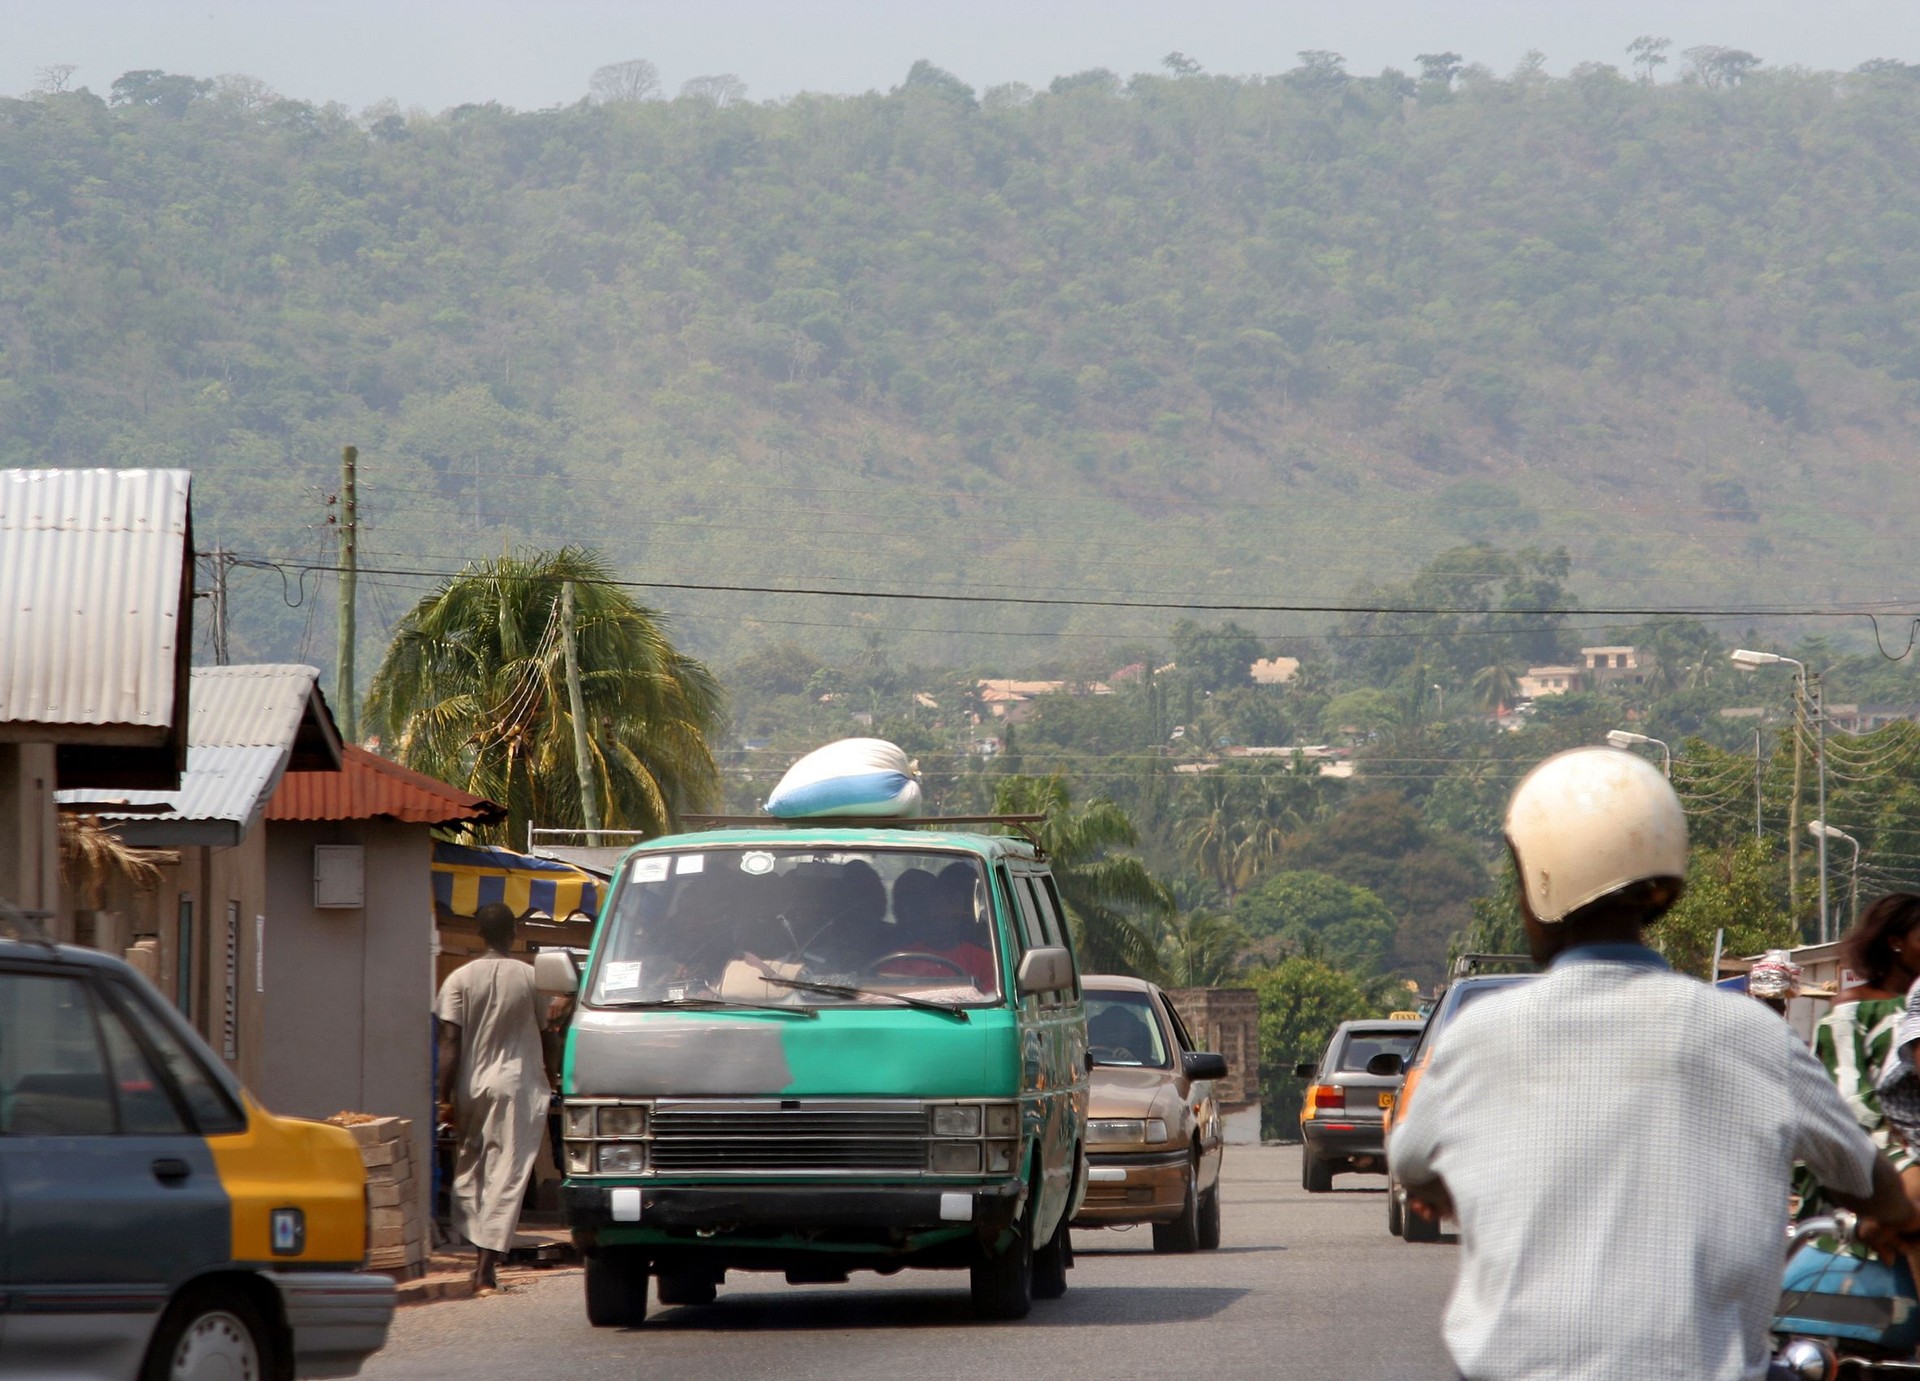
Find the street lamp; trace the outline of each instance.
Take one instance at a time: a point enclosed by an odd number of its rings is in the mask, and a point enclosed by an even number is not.
[[[1817,819],[1808,823],[1809,833],[1822,840],[1831,839],[1848,843],[1853,848],[1850,888],[1850,925],[1858,925],[1858,873],[1860,858],[1860,845],[1857,839],[1841,830]]]
[[[1811,692],[1809,671],[1803,662],[1783,655],[1739,648],[1730,654],[1730,661],[1747,670],[1768,666],[1785,664],[1795,666],[1803,712],[1809,704]],[[1827,869],[1827,833],[1816,831],[1819,879],[1819,934],[1822,944],[1829,940],[1829,899]],[[1816,763],[1819,819],[1824,822],[1826,801],[1824,739],[1824,709],[1822,704],[1812,715],[1816,732]]]
[[[1624,749],[1641,745],[1658,746],[1663,753],[1663,772],[1670,780],[1672,757],[1669,745],[1665,742],[1652,737],[1628,731],[1615,729],[1607,733],[1606,740],[1611,746]]]
[[[1436,683],[1430,687],[1435,691],[1437,699],[1437,708],[1436,712],[1439,717],[1444,717],[1444,692],[1441,686]]]

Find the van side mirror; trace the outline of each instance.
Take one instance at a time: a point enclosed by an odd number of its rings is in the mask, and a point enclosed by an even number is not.
[[[1317,1063],[1313,1061],[1301,1061],[1294,1066],[1294,1073],[1296,1077],[1310,1079],[1317,1073]]]
[[[1182,1054],[1183,1073],[1189,1080],[1198,1081],[1222,1079],[1228,1077],[1229,1069],[1225,1056],[1215,1052],[1201,1052],[1189,1051]]]
[[[1019,995],[1042,994],[1071,989],[1074,984],[1074,968],[1070,952],[1065,947],[1043,946],[1028,950],[1019,963],[1016,976],[1016,990]]]
[[[579,992],[581,976],[573,955],[563,950],[541,950],[534,955],[534,973],[538,990],[543,994],[573,996]]]
[[[1404,1059],[1399,1053],[1383,1052],[1372,1057],[1366,1065],[1366,1071],[1369,1075],[1390,1077],[1401,1075],[1404,1071]]]

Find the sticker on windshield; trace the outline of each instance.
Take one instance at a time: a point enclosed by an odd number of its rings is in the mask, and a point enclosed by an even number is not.
[[[640,961],[610,961],[606,964],[601,986],[607,992],[633,989],[639,987],[641,965]]]
[[[763,875],[771,872],[774,866],[773,854],[763,851],[749,851],[742,857],[741,870],[750,875]]]
[[[631,878],[635,882],[656,882],[666,879],[671,859],[666,856],[637,858],[632,866]]]
[[[704,854],[691,854],[678,856],[675,872],[679,875],[684,875],[701,873],[704,869]]]

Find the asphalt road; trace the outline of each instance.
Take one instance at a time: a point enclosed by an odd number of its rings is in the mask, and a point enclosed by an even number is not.
[[[1043,1374],[1058,1377],[1296,1378],[1303,1381],[1441,1381],[1453,1374],[1439,1341],[1438,1322],[1457,1256],[1451,1244],[1412,1246],[1386,1235],[1381,1176],[1341,1176],[1332,1195],[1309,1195],[1300,1188],[1297,1147],[1232,1147],[1227,1158],[1223,1246],[1215,1252],[1155,1258],[1148,1230],[1075,1232],[1076,1263],[1064,1299],[1038,1303],[1022,1323],[985,1325],[972,1319],[964,1272],[857,1273],[847,1285],[794,1287],[771,1275],[733,1275],[712,1306],[663,1309],[655,1303],[641,1331],[596,1331],[585,1322],[580,1271],[560,1270],[492,1298],[411,1307],[397,1316],[388,1345],[361,1373],[372,1381],[403,1378],[641,1378],[883,1378],[888,1381]]]

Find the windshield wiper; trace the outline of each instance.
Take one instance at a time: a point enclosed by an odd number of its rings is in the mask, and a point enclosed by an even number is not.
[[[893,1001],[912,1008],[937,1012],[956,1017],[963,1022],[971,1022],[967,1010],[957,1004],[943,1003],[890,991],[869,989],[835,983],[770,976],[763,976],[762,981],[770,985],[805,991],[811,991],[848,998],[869,998]]]
[[[603,1008],[632,1009],[674,1009],[678,1008],[751,1010],[812,1019],[818,1016],[817,1009],[810,1007],[791,1007],[714,997],[691,996],[679,998],[600,1001],[596,1005]]]

